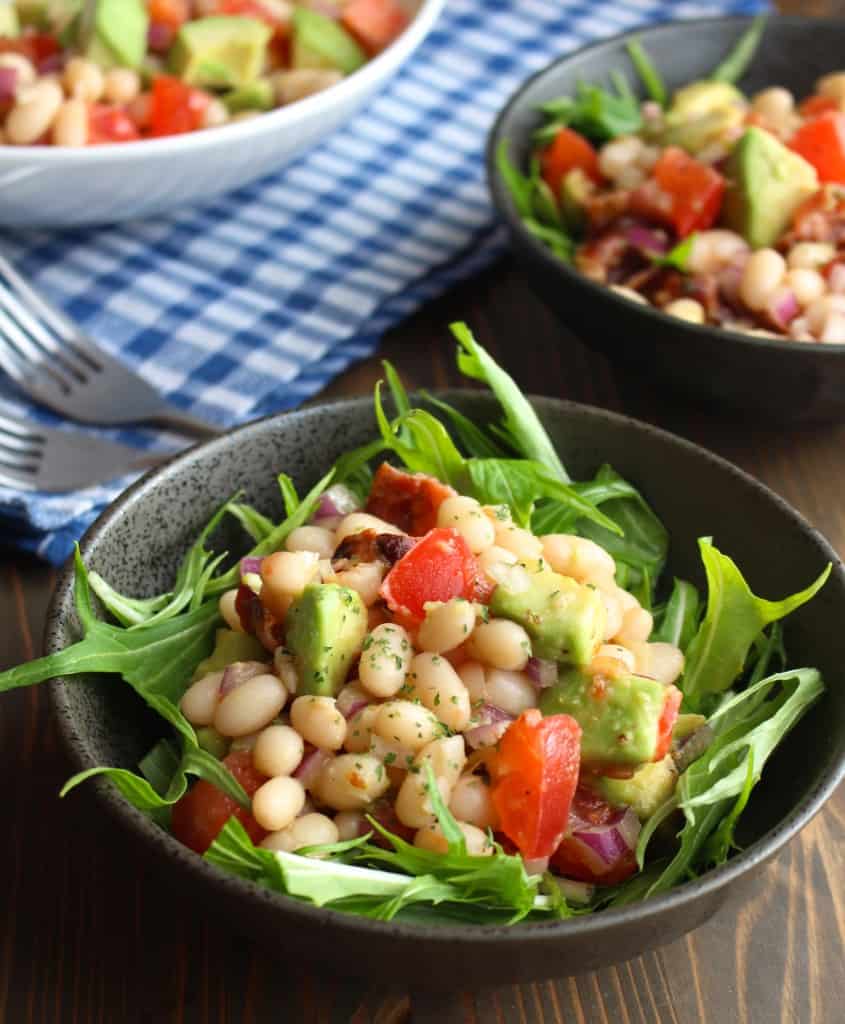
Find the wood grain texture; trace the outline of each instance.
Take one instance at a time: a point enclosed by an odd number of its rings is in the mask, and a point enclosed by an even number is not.
[[[161,883],[125,839],[100,820],[83,788],[62,802],[56,795],[69,770],[37,689],[6,695],[0,704],[0,776],[4,781],[7,826],[0,846],[0,1023],[7,1024],[257,1024],[284,1022],[327,1024],[403,1024],[409,1020],[447,1024],[769,1024],[833,1024],[845,1018],[845,790],[840,790],[821,815],[763,872],[749,896],[682,940],[617,966],[575,978],[465,993],[456,957],[454,997],[394,990],[389,983],[339,982],[327,951],[327,971],[316,974],[243,937],[238,926],[224,927]],[[387,337],[380,355],[392,359],[412,386],[440,387],[458,382],[446,326],[451,319],[468,318],[481,341],[526,389],[622,410],[686,436],[733,460],[783,495],[845,552],[845,427],[806,428],[788,435],[680,405],[649,381],[619,377],[604,360],[570,338],[531,293],[507,260],[429,307]],[[8,554],[0,565],[0,669],[36,653],[54,573],[30,559]],[[367,392],[380,374],[377,358],[352,369],[325,391],[329,397]],[[815,3],[814,13],[845,9],[845,4]],[[783,3],[783,8],[806,10],[806,4]]]

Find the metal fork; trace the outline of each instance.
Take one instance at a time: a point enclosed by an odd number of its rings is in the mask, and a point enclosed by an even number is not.
[[[150,468],[171,458],[177,453],[143,452],[114,441],[25,423],[0,412],[0,483],[19,489],[59,492],[71,491],[107,481],[130,472]]]
[[[181,412],[171,405],[145,380],[102,350],[69,319],[35,292],[8,261],[0,254],[0,325],[0,366],[24,393],[67,417],[86,423],[112,425],[140,422],[152,422],[192,437],[208,438],[222,434],[222,428]]]

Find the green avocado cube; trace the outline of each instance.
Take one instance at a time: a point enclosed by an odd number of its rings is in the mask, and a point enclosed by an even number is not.
[[[268,43],[272,35],[272,28],[258,19],[244,16],[212,16],[183,23],[169,54],[170,70],[189,84],[209,88],[238,88],[254,82],[263,71]]]
[[[561,671],[558,683],[544,691],[539,707],[544,715],[569,714],[578,722],[582,730],[581,749],[581,762],[600,772],[602,768],[639,766],[651,761],[657,748],[659,723],[665,703],[666,687],[654,679],[633,675],[622,676],[617,678],[590,677],[576,670]]]
[[[215,633],[215,646],[213,652],[196,667],[193,678],[197,680],[210,673],[225,669],[228,665],[240,661],[267,661],[270,655],[255,636],[220,627]]]
[[[335,584],[310,584],[289,608],[286,618],[286,646],[294,658],[299,680],[297,693],[333,697],[343,685],[350,666],[361,650],[367,631],[367,611],[357,591]]]
[[[147,35],[149,20],[146,5],[142,0],[97,0],[90,22],[81,14],[75,19],[69,32],[76,35],[77,44],[86,57],[105,69],[120,67],[140,68],[147,52]]]
[[[678,779],[678,774],[671,755],[666,755],[662,761],[645,764],[630,779],[615,779],[604,777],[598,778],[598,785],[602,795],[613,806],[630,806],[642,822],[648,820],[673,793]]]
[[[490,611],[495,616],[509,619],[522,625],[531,638],[533,655],[568,665],[584,665],[590,661],[603,636],[605,624],[605,608],[599,593],[595,588],[556,573],[543,569],[537,572],[518,573],[498,584],[490,600]]]
[[[222,101],[231,115],[246,110],[257,110],[266,111],[271,109],[274,105],[274,92],[272,84],[269,80],[263,78],[223,94]]]
[[[788,226],[797,207],[818,189],[819,184],[815,168],[768,132],[756,127],[749,127],[737,142],[730,154],[725,169],[729,182],[722,210],[722,223],[738,232],[754,249],[773,245]]]
[[[349,75],[367,62],[366,54],[351,35],[337,22],[307,7],[297,6],[294,11],[291,62],[292,68],[318,68],[335,69]]]
[[[17,9],[8,3],[0,8],[0,37],[7,38],[16,38],[20,33],[20,24]]]

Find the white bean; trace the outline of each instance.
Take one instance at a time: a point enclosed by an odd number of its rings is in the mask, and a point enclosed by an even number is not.
[[[345,516],[341,521],[335,533],[335,545],[339,545],[346,537],[368,530],[374,530],[379,534],[387,533],[401,536],[402,531],[393,525],[367,513],[359,512],[354,512]]]
[[[696,300],[691,298],[679,298],[669,303],[662,308],[664,312],[675,317],[691,323],[703,324],[706,319],[706,313],[702,304]]]
[[[752,253],[743,271],[739,289],[742,300],[752,310],[759,311],[764,309],[771,296],[782,281],[786,270],[786,264],[781,254],[770,248],[763,248]]]
[[[290,695],[295,695],[298,689],[298,676],[293,656],[283,647],[277,647],[274,652],[274,671],[284,684]]]
[[[395,806],[395,812],[400,822],[410,828],[419,829],[431,823],[436,820],[427,792],[423,777],[412,770],[407,774],[398,791]],[[437,785],[444,802],[449,799],[450,788],[446,780],[442,778],[436,778]]]
[[[687,262],[688,270],[692,273],[715,273],[739,255],[748,251],[748,245],[742,237],[734,232],[723,228],[699,232],[695,236]]]
[[[477,563],[481,572],[496,583],[496,572],[498,567],[502,565],[513,565],[517,562],[517,558],[513,553],[502,548],[497,545],[493,545],[477,557]]]
[[[826,294],[810,304],[805,313],[810,331],[816,336],[820,335],[829,316],[833,313],[845,313],[845,295]]]
[[[605,627],[603,638],[605,642],[615,635],[621,626],[623,614],[621,604],[615,592],[618,588],[611,588],[606,585],[597,588],[605,608]]]
[[[338,750],[343,746],[346,736],[347,724],[342,714],[338,711],[335,699],[327,696],[304,695],[294,700],[290,709],[291,723],[296,731],[308,742],[321,749],[330,750]]]
[[[786,276],[786,284],[794,294],[798,302],[802,307],[806,307],[825,294],[827,287],[825,280],[816,270],[805,268],[795,268],[789,270]]]
[[[460,516],[467,512],[481,509],[479,502],[474,498],[463,495],[455,495],[446,498],[437,508],[437,527],[453,527]]]
[[[590,674],[616,678],[633,673],[636,668],[636,660],[634,654],[624,646],[617,644],[604,644],[599,647],[589,665],[587,670]]]
[[[437,739],[426,745],[417,755],[414,760],[414,765],[421,769],[420,775],[425,764],[430,763],[435,777],[444,780],[450,793],[452,788],[457,782],[466,763],[466,755],[465,742],[462,735],[455,735]]]
[[[37,73],[31,61],[22,55],[14,53],[1,53],[0,58],[0,68],[7,68],[16,71],[16,91],[23,89],[33,84],[37,78]]]
[[[217,98],[213,98],[208,102],[202,115],[202,127],[208,129],[222,126],[230,120],[229,112],[224,103]]]
[[[766,119],[773,128],[778,129],[785,125],[789,120],[795,109],[795,102],[792,93],[782,87],[774,86],[761,91],[752,98],[751,109]]]
[[[370,827],[363,814],[358,811],[342,811],[337,814],[333,820],[338,832],[338,839],[341,841],[357,838],[371,830]]]
[[[495,526],[495,545],[513,553],[521,562],[534,562],[540,559],[542,555],[542,544],[540,540],[528,531],[512,524],[498,522]]]
[[[359,810],[385,792],[390,787],[390,779],[380,760],[370,754],[347,753],[334,758],[322,770],[318,778],[313,791],[319,800],[336,810]]]
[[[346,750],[353,753],[363,753],[369,750],[371,742],[372,733],[376,718],[379,713],[380,705],[372,704],[363,708],[347,721],[347,731],[344,745]]]
[[[494,848],[485,832],[474,825],[459,821],[457,823],[465,839],[467,855],[476,856],[488,856],[493,854]],[[418,848],[441,854],[448,853],[448,842],[438,822],[425,826],[417,831],[414,838],[414,845]]]
[[[84,101],[77,99],[65,100],[54,119],[51,130],[53,143],[58,146],[81,147],[86,145],[88,138],[88,108]]]
[[[97,102],[103,94],[104,86],[104,74],[100,67],[93,62],[81,57],[73,57],[68,61],[63,74],[63,83],[68,96],[92,103]]]
[[[260,575],[262,580],[261,602],[277,619],[283,619],[294,599],[314,580],[318,573],[319,556],[315,552],[301,551],[293,552],[281,551],[262,558]]]
[[[307,551],[316,552],[321,559],[330,559],[335,549],[333,533],[319,526],[311,525],[306,525],[293,529],[284,542],[287,551]]]
[[[413,649],[406,630],[401,626],[390,623],[385,623],[376,627],[365,640],[359,664],[359,674],[362,687],[375,696],[384,698],[394,696],[405,684]]]
[[[788,266],[792,269],[804,268],[809,269],[815,269],[828,263],[837,254],[834,246],[828,243],[801,242],[791,248],[787,257]]]
[[[630,648],[634,642],[643,642],[647,640],[653,627],[653,616],[639,605],[625,612],[620,630],[615,635],[612,639],[618,644]]]
[[[440,655],[428,653],[422,653],[415,656],[410,664],[409,680],[412,686],[412,696],[417,697],[440,721],[451,729],[459,731],[465,728],[470,718],[470,699],[466,688],[452,665]]]
[[[468,645],[469,653],[486,665],[501,669],[520,670],[524,668],[531,654],[531,645],[529,636],[522,626],[507,619],[492,619],[487,623],[482,622],[477,625],[470,638]]]
[[[134,100],[139,95],[141,82],[138,73],[132,69],[120,67],[108,70],[104,75],[103,90],[105,99],[110,103],[124,105]]]
[[[589,539],[567,534],[549,534],[542,538],[542,555],[554,571],[585,583],[590,582],[610,587],[614,579],[616,567],[613,557],[602,547]]]
[[[218,703],[220,686],[223,676],[223,671],[217,671],[208,674],[193,683],[183,695],[180,701],[180,708],[186,719],[194,726],[207,726],[211,724]]]
[[[312,68],[304,68],[278,72],[272,77],[276,99],[279,105],[285,105],[314,94],[332,86],[342,80],[343,76],[341,72],[332,69]]]
[[[253,749],[253,762],[257,770],[270,777],[292,775],[300,763],[304,753],[304,744],[302,736],[292,727],[280,724],[267,726],[258,736]]]
[[[318,813],[308,813],[295,818],[288,826],[267,836],[260,844],[261,847],[275,851],[294,852],[305,846],[329,845],[336,843],[339,838],[339,831],[334,821],[326,815]]]
[[[841,344],[845,343],[845,315],[838,312],[831,312],[825,321],[818,339],[824,343],[837,344]]]
[[[611,285],[610,290],[620,296],[639,304],[648,305],[648,300],[638,292],[631,288],[619,285]]]
[[[380,705],[373,721],[373,731],[384,740],[416,753],[439,736],[442,726],[432,712],[419,704],[404,700],[392,700]]]
[[[37,142],[49,129],[64,99],[61,87],[53,80],[44,78],[24,90],[7,117],[5,124],[6,141],[14,145],[27,145]]]
[[[816,83],[816,92],[823,96],[827,96],[839,101],[845,99],[845,72],[834,72],[821,77]]]
[[[431,603],[426,606],[426,616],[418,631],[417,644],[423,651],[442,653],[453,650],[466,640],[475,627],[476,613],[474,605],[465,599],[456,598],[443,603]]]
[[[286,688],[276,676],[268,674],[261,674],[248,680],[236,689],[228,693],[218,704],[214,712],[213,724],[216,730],[226,737],[239,737],[258,731],[271,722],[279,713],[285,705],[288,695]]]
[[[491,828],[495,829],[498,825],[498,815],[492,801],[490,786],[483,777],[473,774],[463,774],[452,789],[449,805],[450,812],[459,820],[464,821],[483,829]]]
[[[611,179],[617,179],[628,166],[636,163],[644,148],[644,142],[636,136],[621,136],[604,145],[599,152],[599,168],[604,176]]]
[[[437,522],[439,526],[453,528],[463,537],[473,554],[479,554],[493,546],[495,538],[495,528],[493,523],[482,510],[478,502],[473,499],[460,496],[445,499],[438,510]]]
[[[335,577],[335,582],[342,586],[348,587],[358,593],[366,607],[373,605],[378,599],[385,571],[383,563],[379,561],[372,562],[361,562],[337,573]]]
[[[466,687],[472,703],[487,702],[488,698],[486,683],[486,674],[483,666],[478,661],[470,660],[460,665],[457,670],[459,677]]]
[[[305,804],[305,790],[298,780],[290,777],[280,776],[269,780],[261,785],[254,793],[252,799],[252,814],[261,827],[273,832],[286,828],[297,816]]]
[[[682,673],[684,668],[684,656],[681,650],[673,644],[662,642],[656,642],[648,644],[650,658],[649,675],[667,685],[675,682]]]
[[[491,668],[486,673],[486,688],[488,701],[517,718],[523,711],[537,706],[537,690],[527,675],[523,672]]]

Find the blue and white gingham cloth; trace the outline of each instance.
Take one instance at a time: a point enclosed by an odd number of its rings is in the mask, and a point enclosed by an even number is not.
[[[351,363],[373,353],[383,332],[459,280],[488,264],[503,248],[502,233],[495,228],[484,177],[483,154],[489,127],[503,103],[523,80],[558,55],[645,22],[724,13],[752,13],[765,5],[758,0],[720,0],[698,3],[646,0],[451,0],[425,43],[369,107],[317,148],[277,174],[203,207],[183,210],[169,217],[103,229],[5,234],[2,247],[30,280],[101,344],[137,369],[177,405],[225,425],[299,405]],[[132,478],[68,495],[25,494],[0,486],[0,542],[36,552],[53,563],[62,563],[81,533]],[[56,423],[57,418],[29,404],[0,376],[0,401],[28,417]],[[103,432],[146,448],[166,441],[151,430]]]

